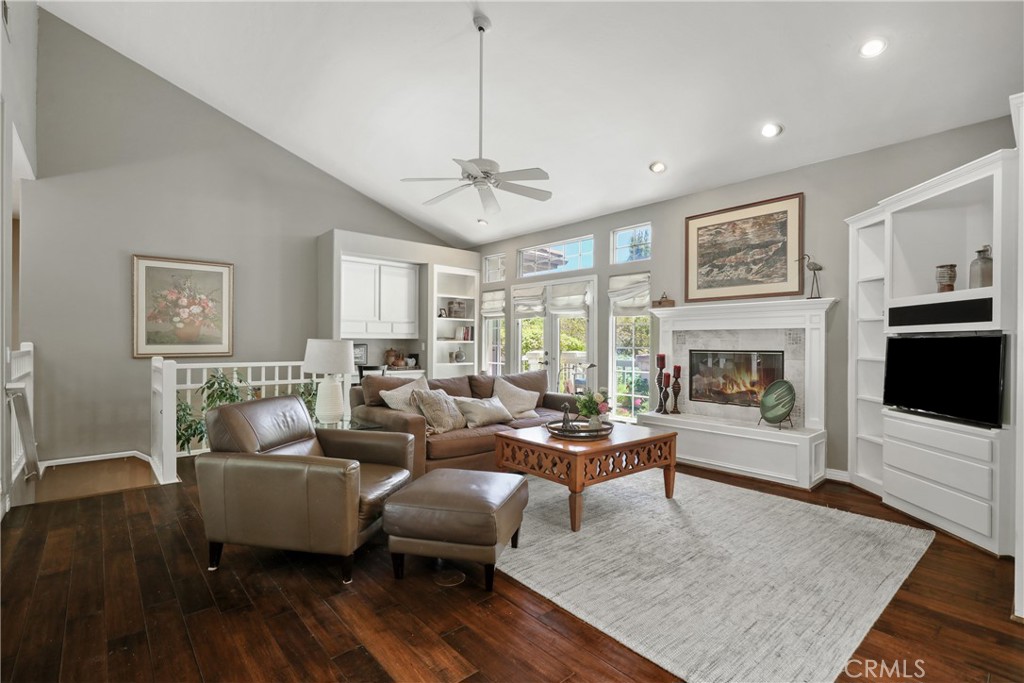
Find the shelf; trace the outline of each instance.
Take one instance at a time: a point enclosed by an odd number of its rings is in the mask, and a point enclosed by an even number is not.
[[[864,395],[857,395],[857,400],[862,400],[876,403],[881,404],[883,399],[880,397]]]
[[[870,435],[866,434],[857,434],[856,438],[873,443],[879,445],[883,445],[883,440],[881,436]]]
[[[884,280],[884,275],[880,274],[878,275],[874,275],[862,277],[857,280],[858,283],[864,283],[871,282],[880,281]]]
[[[475,343],[475,340],[468,340],[448,339],[438,338],[436,343],[457,344],[470,344]]]
[[[460,299],[470,301],[470,300],[475,301],[476,297],[474,295],[460,294],[451,294],[437,293],[435,296],[439,299],[443,298],[454,299]]]
[[[438,316],[437,320],[443,321],[464,322],[475,322],[475,318],[460,318],[444,317]]]
[[[949,292],[938,292],[889,299],[889,308],[918,305],[941,303],[956,301],[965,301],[975,299],[993,298],[996,292],[992,286],[979,288],[956,290]]]
[[[880,362],[884,362],[884,357],[878,357],[858,356],[857,359],[859,361]]]
[[[861,317],[857,319],[857,322],[884,322],[884,316],[878,316],[876,317]]]
[[[475,364],[470,361],[465,362],[438,362],[434,365],[441,366],[471,366]]]

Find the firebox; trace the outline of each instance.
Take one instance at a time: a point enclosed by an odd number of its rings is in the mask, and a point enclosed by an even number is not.
[[[762,393],[773,382],[784,377],[784,353],[780,351],[763,351],[731,350],[727,351],[705,350],[690,350],[689,400],[741,406],[759,406]]]

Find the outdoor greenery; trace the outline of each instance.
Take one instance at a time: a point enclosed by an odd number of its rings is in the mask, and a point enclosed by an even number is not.
[[[190,453],[192,444],[206,437],[205,415],[207,411],[218,406],[248,400],[254,397],[255,391],[247,381],[236,370],[234,382],[221,372],[212,373],[197,391],[201,401],[198,412],[187,402],[179,399],[176,406],[176,442],[179,450],[185,450]]]

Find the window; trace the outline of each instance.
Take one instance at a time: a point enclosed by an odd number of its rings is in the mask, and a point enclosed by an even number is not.
[[[639,225],[619,229],[612,232],[612,264],[619,264],[645,260],[649,260],[651,255],[652,232],[650,222]]]
[[[649,382],[650,362],[650,318],[647,314],[638,316],[614,316],[615,368],[615,385],[612,391],[614,404],[613,416],[634,420],[637,414],[647,412],[649,408],[650,387]]]
[[[580,270],[594,268],[594,240],[592,235],[576,239],[558,243],[526,248],[519,251],[518,273],[520,277],[528,277],[536,275]]]
[[[610,304],[613,366],[614,374],[609,391],[612,397],[613,417],[633,421],[639,413],[649,412],[650,388],[650,318],[647,310],[650,305],[650,273],[625,274],[609,277],[608,293]]]
[[[485,257],[483,261],[484,279],[484,283],[500,282],[505,280],[505,254],[497,254]]]
[[[484,371],[491,376],[498,376],[504,373],[505,369],[506,327],[504,316],[500,318],[489,318],[484,321]]]

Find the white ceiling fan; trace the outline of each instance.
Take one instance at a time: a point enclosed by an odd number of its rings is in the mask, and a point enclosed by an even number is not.
[[[483,35],[492,27],[489,19],[480,13],[474,16],[474,24],[480,36],[479,117],[479,135],[478,158],[466,160],[453,159],[461,168],[462,176],[453,178],[403,178],[401,182],[446,181],[464,181],[464,183],[424,202],[425,205],[433,205],[469,187],[477,188],[485,212],[489,214],[499,213],[500,207],[491,188],[502,190],[544,202],[552,197],[552,192],[509,182],[516,180],[549,180],[548,173],[539,168],[529,168],[501,172],[498,162],[483,157],[482,141],[483,137]]]

